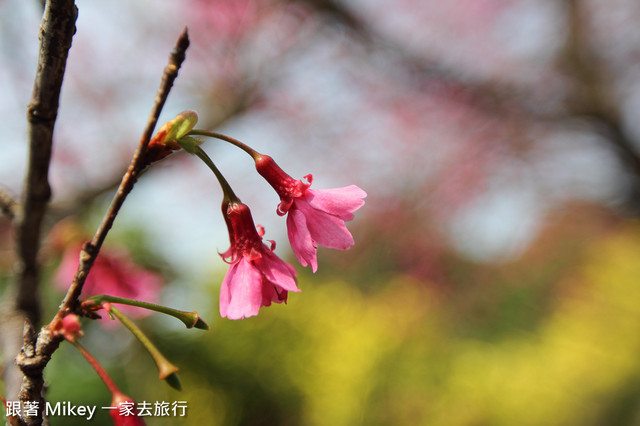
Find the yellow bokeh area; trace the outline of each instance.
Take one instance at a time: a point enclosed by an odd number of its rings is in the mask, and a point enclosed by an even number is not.
[[[213,318],[210,332],[164,332],[159,328],[147,327],[167,357],[179,367],[184,390],[178,393],[153,377],[157,374],[144,353],[126,356],[126,368],[112,367],[117,379],[129,393],[149,400],[188,401],[188,417],[151,418],[150,424],[265,425],[345,426],[358,425],[640,425],[640,287],[640,227],[627,223],[593,237],[572,252],[540,294],[526,292],[537,284],[527,276],[539,276],[540,265],[551,260],[527,253],[517,265],[506,265],[482,282],[475,282],[473,273],[461,274],[466,286],[445,291],[433,284],[401,273],[365,288],[328,274],[323,276],[301,275],[302,293],[290,295],[288,304],[264,308],[257,317],[236,321]],[[55,401],[57,388],[65,398],[86,399],[89,392],[70,397],[69,390],[53,387],[51,395]],[[52,370],[54,384],[56,371],[73,372],[59,357]],[[508,292],[523,293],[502,303],[495,303]],[[506,284],[496,284],[500,276],[510,277]],[[104,393],[98,383],[93,391]]]
[[[640,287],[640,242],[638,229],[630,225],[584,247],[574,268],[565,270],[556,284],[547,313],[531,328],[510,330],[497,336],[469,333],[448,302],[427,284],[405,276],[397,276],[378,291],[366,292],[340,281],[302,281],[303,292],[290,300],[288,306],[276,306],[263,310],[259,317],[241,321],[217,321],[209,335],[193,343],[198,348],[183,357],[189,371],[184,376],[190,387],[184,395],[191,403],[191,412],[209,419],[209,424],[254,424],[252,410],[268,410],[266,424],[339,425],[574,425],[638,424],[640,420],[640,332]]]

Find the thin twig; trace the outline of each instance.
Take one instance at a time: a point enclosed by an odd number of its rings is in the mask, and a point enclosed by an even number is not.
[[[169,64],[165,67],[161,85],[156,96],[155,103],[137,149],[108,210],[91,241],[84,244],[80,256],[80,262],[72,283],[60,307],[57,317],[59,318],[69,312],[74,311],[87,276],[109,231],[114,223],[117,214],[134,185],[140,172],[144,169],[144,154],[148,145],[169,92],[177,76],[180,67],[185,58],[185,53],[190,43],[186,27],[178,40],[174,49],[169,56]]]
[[[189,45],[188,33],[185,27],[169,57],[169,62],[164,71],[161,84],[159,89],[147,124],[131,163],[107,212],[95,235],[91,241],[84,244],[80,257],[80,262],[72,283],[56,315],[49,325],[42,328],[36,340],[32,338],[33,333],[25,333],[25,345],[16,359],[17,363],[24,375],[23,383],[19,398],[23,403],[27,401],[41,401],[40,408],[45,405],[41,394],[43,382],[43,370],[63,338],[52,334],[51,325],[55,323],[66,314],[75,310],[78,305],[78,300],[85,280],[111,227],[120,208],[133,187],[140,173],[145,167],[144,154],[172,85],[176,78],[180,67],[185,58],[185,52]],[[29,425],[42,425],[42,410],[38,415],[25,419]]]

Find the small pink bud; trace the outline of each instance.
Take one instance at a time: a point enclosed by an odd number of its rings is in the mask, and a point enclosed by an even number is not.
[[[78,316],[74,314],[68,314],[63,318],[55,323],[53,327],[53,333],[56,335],[61,335],[65,337],[68,341],[74,342],[78,338],[83,336],[83,333],[81,329],[81,324]]]

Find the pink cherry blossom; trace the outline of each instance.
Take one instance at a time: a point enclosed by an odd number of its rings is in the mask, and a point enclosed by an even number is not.
[[[269,156],[258,154],[254,157],[258,172],[269,182],[279,195],[281,200],[277,210],[278,214],[283,215],[288,213],[287,224],[289,241],[296,256],[302,266],[311,266],[313,272],[317,272],[317,245],[344,251],[354,245],[354,239],[344,223],[353,219],[353,213],[363,205],[366,192],[354,185],[338,188],[319,190],[313,190],[309,188],[312,182],[312,175],[304,176],[308,183],[294,179],[283,171]]]
[[[295,269],[290,265],[282,260],[273,253],[274,243],[270,248],[262,242],[262,229],[259,233],[254,224],[249,207],[239,202],[232,202],[222,208],[229,230],[231,248],[220,256],[229,259],[230,267],[222,283],[220,294],[220,303],[219,307],[221,316],[231,319],[240,319],[257,315],[262,306],[270,306],[272,302],[279,303],[286,302],[288,291],[298,292]]]

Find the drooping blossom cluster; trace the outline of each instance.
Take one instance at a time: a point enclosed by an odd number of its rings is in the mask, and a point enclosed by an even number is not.
[[[262,307],[287,301],[289,292],[299,292],[295,268],[275,255],[275,242],[263,243],[264,228],[255,225],[249,207],[240,201],[220,171],[200,147],[202,142],[192,136],[212,136],[229,142],[248,152],[254,160],[257,171],[274,189],[281,200],[276,210],[279,216],[287,215],[288,237],[293,251],[302,266],[310,266],[314,274],[318,268],[317,253],[318,245],[345,251],[354,245],[354,239],[344,223],[353,219],[355,211],[361,207],[367,194],[356,185],[322,190],[311,189],[312,175],[304,176],[306,181],[294,179],[282,170],[270,156],[260,154],[242,143],[226,136],[204,131],[192,130],[197,121],[197,113],[186,111],[161,127],[155,137],[150,140],[141,158],[141,167],[145,168],[181,149],[199,157],[214,173],[223,190],[222,214],[229,232],[230,248],[220,256],[230,265],[221,285],[219,307],[221,316],[230,319],[241,319],[257,315]],[[128,409],[135,406],[134,400],[122,393],[97,361],[77,340],[83,335],[79,315],[95,319],[99,317],[95,312],[102,309],[110,316],[118,319],[144,346],[158,366],[159,378],[180,390],[180,383],[175,374],[177,368],[164,358],[142,331],[111,303],[123,304],[129,315],[141,316],[151,311],[162,312],[180,319],[187,327],[208,328],[195,312],[180,311],[155,304],[162,285],[162,277],[135,264],[126,248],[104,247],[94,259],[85,281],[74,280],[81,276],[80,257],[86,254],[83,247],[91,247],[79,226],[73,222],[64,220],[55,227],[50,236],[52,249],[61,253],[61,261],[54,278],[62,289],[81,292],[75,285],[82,285],[82,295],[87,296],[79,305],[78,310],[70,309],[49,325],[52,335],[64,338],[76,347],[94,368],[112,394],[111,416],[115,425],[145,425],[144,421],[133,411],[129,413]]]
[[[353,219],[353,213],[364,204],[365,191],[354,185],[339,188],[320,190],[311,189],[312,175],[305,176],[306,182],[294,179],[280,168],[271,157],[261,154],[239,141],[220,134],[203,130],[192,130],[197,121],[197,114],[192,111],[185,111],[163,126],[149,144],[150,153],[147,159],[149,164],[160,159],[181,148],[198,157],[213,171],[224,192],[222,212],[229,231],[230,247],[222,256],[231,265],[221,285],[219,309],[221,316],[231,319],[239,319],[257,315],[261,307],[277,303],[286,302],[289,291],[298,292],[295,269],[274,254],[275,244],[270,247],[262,242],[263,230],[257,230],[249,209],[235,194],[221,172],[200,146],[202,142],[192,136],[208,136],[224,140],[242,149],[253,157],[257,171],[274,189],[281,199],[276,213],[287,216],[288,237],[293,251],[302,266],[310,266],[314,274],[318,269],[317,254],[318,245],[343,251],[354,245],[354,239],[344,223]]]
[[[354,185],[330,189],[311,189],[312,175],[305,176],[304,180],[296,180],[282,170],[270,156],[261,154],[239,141],[217,133],[192,129],[197,121],[197,114],[192,111],[185,111],[161,127],[156,136],[150,141],[144,160],[145,167],[180,149],[197,156],[213,171],[224,192],[222,213],[229,231],[230,247],[222,256],[230,265],[221,286],[219,308],[221,316],[231,319],[239,319],[257,315],[261,307],[287,301],[289,291],[298,292],[295,268],[282,260],[274,253],[275,244],[267,245],[261,240],[265,230],[257,230],[249,209],[234,193],[227,181],[214,163],[200,147],[202,141],[192,136],[208,136],[224,140],[242,149],[252,156],[258,173],[273,187],[280,199],[276,212],[282,216],[287,215],[286,223],[289,242],[296,257],[302,266],[310,266],[314,274],[318,268],[317,253],[318,245],[343,251],[354,245],[354,240],[345,223],[353,219],[355,211],[364,205],[365,191]],[[85,285],[87,293],[101,293],[104,286],[108,286],[110,294],[130,298],[146,298],[147,294],[140,294],[155,287],[153,278],[144,271],[136,271],[122,259],[105,257],[101,252]],[[66,253],[58,275],[63,282],[69,283],[69,273],[75,272],[75,264],[66,268],[67,257]],[[117,272],[128,268],[127,277]],[[68,255],[70,259],[77,259],[77,252]]]
[[[354,239],[344,223],[353,219],[353,213],[364,204],[365,191],[354,185],[341,188],[318,190],[311,190],[312,175],[305,176],[306,182],[294,179],[283,171],[271,157],[251,151],[258,171],[276,191],[281,201],[277,208],[278,215],[287,215],[288,237],[293,251],[302,266],[311,266],[313,272],[317,272],[317,245],[344,251],[354,245]],[[263,232],[257,233],[248,207],[240,202],[223,203],[223,213],[229,229],[231,247],[223,256],[231,258],[231,266],[223,281],[220,296],[220,316],[236,319],[257,315],[260,306],[268,306],[273,302],[279,303],[287,300],[287,291],[300,291],[296,285],[294,268],[277,257],[261,240]]]

